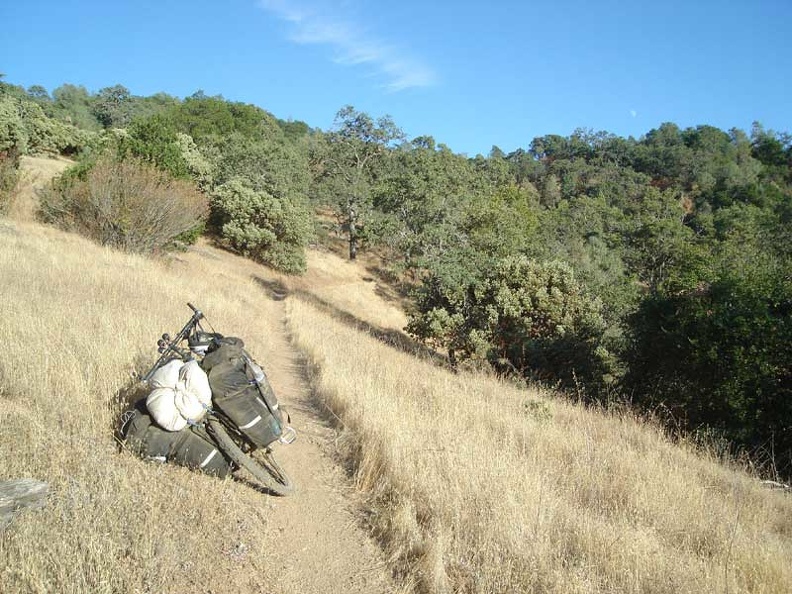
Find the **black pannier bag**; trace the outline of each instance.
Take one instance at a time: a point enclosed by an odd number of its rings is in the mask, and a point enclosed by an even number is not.
[[[257,447],[265,447],[282,437],[284,425],[282,413],[274,393],[263,371],[245,350],[243,341],[238,338],[227,337],[216,340],[200,364],[208,376],[214,406],[230,419]]]
[[[164,430],[157,425],[146,410],[145,398],[136,403],[135,407],[122,415],[121,437],[125,447],[142,458],[162,462],[170,462],[222,478],[233,470],[232,465],[210,440],[198,428],[188,427],[176,432]]]

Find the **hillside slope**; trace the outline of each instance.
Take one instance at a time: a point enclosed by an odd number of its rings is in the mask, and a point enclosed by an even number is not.
[[[27,476],[48,481],[54,490],[44,510],[21,514],[0,540],[0,592],[558,592],[698,593],[702,591],[786,593],[792,580],[792,496],[763,490],[753,478],[683,444],[672,443],[659,429],[627,413],[589,410],[550,395],[499,382],[485,375],[455,374],[414,355],[398,331],[405,319],[386,290],[359,267],[325,252],[311,251],[307,275],[292,279],[202,243],[162,261],[126,255],[34,223],[0,220],[0,334],[5,340],[0,365],[0,480]],[[135,374],[150,365],[159,333],[177,330],[187,316],[186,301],[199,305],[217,331],[241,336],[266,369],[279,399],[289,408],[300,438],[276,453],[300,488],[294,498],[278,499],[261,494],[244,482],[220,481],[178,468],[149,464],[116,450],[111,434]]]
[[[298,358],[283,332],[283,302],[271,298],[264,283],[265,268],[204,245],[167,261],[155,261],[103,249],[83,239],[37,225],[0,221],[0,332],[6,343],[0,366],[0,480],[30,476],[50,483],[53,495],[44,511],[20,515],[0,541],[0,589],[4,592],[195,592],[386,592],[394,589],[379,550],[360,527],[361,515],[348,479],[333,460],[333,435],[311,403]],[[300,488],[292,498],[278,499],[257,492],[244,483],[212,479],[176,467],[151,465],[116,451],[112,434],[132,372],[142,372],[156,355],[156,338],[164,331],[175,332],[188,316],[187,301],[199,304],[216,330],[244,338],[251,352],[264,364],[280,400],[289,408],[300,439],[277,454]]]
[[[289,323],[296,340],[316,369],[313,383],[319,397],[339,416],[344,428],[340,442],[354,470],[356,483],[369,495],[372,523],[397,571],[422,592],[476,592],[698,594],[702,592],[787,593],[792,579],[792,496],[764,490],[756,480],[685,443],[674,443],[657,427],[624,410],[610,412],[591,409],[477,374],[454,374],[406,353],[401,353],[300,299],[288,302]]]
[[[20,178],[17,192],[9,208],[8,217],[13,220],[29,222],[35,220],[35,213],[38,203],[37,191],[49,182],[52,178],[61,173],[74,162],[64,158],[54,158],[23,156],[20,161]]]

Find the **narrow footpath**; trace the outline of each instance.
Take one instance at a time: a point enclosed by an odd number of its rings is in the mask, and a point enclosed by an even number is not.
[[[339,594],[371,593],[386,594],[397,591],[382,551],[363,528],[360,497],[354,490],[348,477],[334,456],[334,430],[325,423],[312,398],[299,355],[286,336],[284,300],[273,304],[279,312],[279,330],[269,337],[275,354],[263,362],[270,382],[281,404],[287,408],[299,438],[289,446],[278,445],[276,457],[297,485],[297,493],[285,498],[266,496],[251,490],[251,505],[267,505],[273,547],[268,555],[271,575],[277,576],[282,593]]]

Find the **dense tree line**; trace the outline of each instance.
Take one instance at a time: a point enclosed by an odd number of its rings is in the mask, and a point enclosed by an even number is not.
[[[44,219],[70,229],[80,228],[74,220],[92,217],[94,229],[87,233],[114,245],[145,246],[145,251],[158,251],[208,231],[227,247],[287,272],[301,272],[305,266],[304,248],[312,236],[313,225],[308,203],[310,176],[308,145],[311,131],[305,123],[280,121],[261,108],[207,96],[200,91],[183,100],[160,94],[150,97],[135,97],[122,84],[105,88],[93,95],[83,88],[68,84],[55,89],[51,97],[42,87],[22,88],[0,82],[0,151],[5,151],[0,161],[9,170],[4,179],[13,179],[13,168],[20,154],[61,153],[79,157],[79,162],[44,199]],[[193,209],[193,216],[182,216],[173,208],[164,227],[175,230],[155,244],[135,235],[150,227],[141,219],[124,216],[123,221],[109,222],[105,216],[87,217],[106,201],[90,194],[97,178],[104,179],[111,170],[125,171],[128,183],[146,183],[179,190],[180,199],[172,203]],[[134,161],[142,171],[151,166],[182,182],[168,184],[149,171],[134,172],[111,161]],[[127,213],[132,202],[131,194],[116,188],[111,213]],[[161,192],[149,189],[142,193],[152,201],[148,219],[154,221],[164,213],[155,211]],[[209,200],[209,216],[199,217],[205,210],[192,192],[199,189]],[[183,220],[204,219],[191,230],[181,230]],[[90,171],[98,165],[102,171],[92,176]]]
[[[735,446],[766,454],[783,473],[792,468],[792,137],[756,126],[749,132],[702,126],[683,129],[666,122],[637,139],[586,130],[534,138],[527,147],[507,154],[495,146],[487,157],[460,155],[426,135],[408,141],[390,117],[374,118],[349,106],[341,109],[331,130],[312,129],[303,122],[283,122],[260,108],[197,93],[182,100],[162,94],[137,98],[119,84],[90,95],[84,88],[65,84],[49,95],[45,89],[0,83],[0,154],[7,170],[14,155],[36,152],[79,154],[81,164],[69,175],[86,177],[97,162],[108,168],[108,158],[151,166],[193,186],[207,197],[210,213],[194,233],[209,232],[227,247],[290,273],[305,269],[304,248],[315,237],[316,211],[333,213],[353,259],[362,248],[388,253],[391,270],[410,287],[413,305],[408,332],[447,351],[454,366],[489,364],[498,371],[567,388],[590,402],[628,401],[644,410],[662,412],[679,427],[729,439]]]

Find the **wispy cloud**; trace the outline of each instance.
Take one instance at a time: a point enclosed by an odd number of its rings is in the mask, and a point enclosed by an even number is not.
[[[432,86],[437,82],[433,70],[407,52],[370,35],[350,15],[344,15],[337,5],[331,15],[318,4],[311,5],[292,0],[259,0],[261,6],[281,19],[290,23],[291,27],[289,38],[293,43],[323,45],[332,49],[334,63],[352,66],[367,66],[385,82],[381,86],[392,93],[411,88]]]

